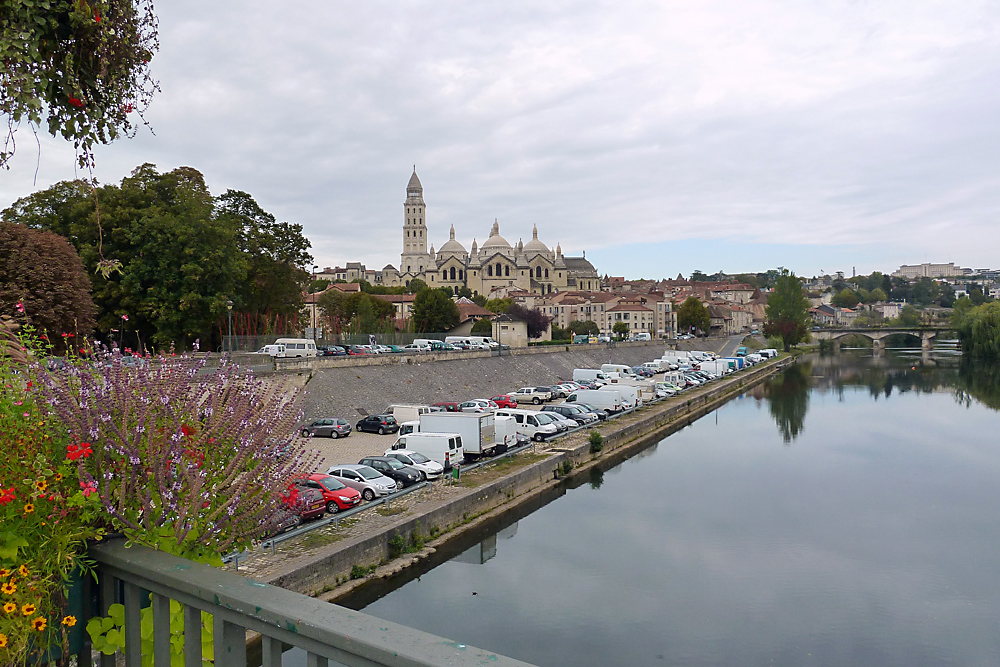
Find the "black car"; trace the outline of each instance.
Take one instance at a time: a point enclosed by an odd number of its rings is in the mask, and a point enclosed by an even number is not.
[[[382,456],[373,456],[364,458],[359,461],[359,465],[366,465],[374,469],[384,475],[393,479],[402,487],[406,487],[420,482],[423,478],[419,470],[410,466],[404,464],[394,457]]]
[[[576,403],[576,405],[588,412],[591,412],[597,415],[600,421],[604,421],[608,418],[609,414],[608,410],[600,409],[596,408],[588,404],[582,403]]]
[[[379,414],[365,417],[357,422],[356,426],[356,430],[362,432],[366,431],[380,434],[395,433],[399,431],[399,426],[395,418],[391,415],[386,414],[378,415]]]
[[[350,435],[352,428],[347,420],[340,418],[322,418],[302,427],[301,431],[302,437],[321,436],[328,436],[334,438],[346,437]]]
[[[317,348],[318,354],[320,356],[347,356],[347,351],[343,347],[333,345],[329,346],[322,346]]]
[[[590,424],[599,420],[599,416],[574,404],[559,404],[543,406],[541,412],[554,412],[573,420],[582,425]]]

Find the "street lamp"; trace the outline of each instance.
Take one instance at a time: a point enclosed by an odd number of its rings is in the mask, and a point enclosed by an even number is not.
[[[233,304],[232,300],[227,300],[226,304],[228,312],[228,328],[227,347],[230,348],[226,351],[231,351],[232,343],[231,345],[232,331],[232,314]]]
[[[311,326],[313,330],[312,337],[316,338],[316,299],[315,292],[311,291],[315,288],[311,285],[310,290],[310,294],[312,302],[312,309]],[[315,276],[318,265],[312,265],[312,281],[314,284],[316,279]]]

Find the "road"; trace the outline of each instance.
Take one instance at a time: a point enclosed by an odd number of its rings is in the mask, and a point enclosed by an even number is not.
[[[735,356],[736,348],[740,346],[745,335],[746,334],[739,334],[730,337],[728,341],[723,346],[720,353],[720,357],[730,357]]]

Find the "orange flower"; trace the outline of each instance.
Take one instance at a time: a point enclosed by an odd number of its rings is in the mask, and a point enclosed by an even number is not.
[[[76,624],[77,620],[74,616],[70,615],[62,618],[62,625],[68,627],[72,627]]]
[[[27,567],[23,564],[18,568],[18,570],[19,574],[23,577],[28,577],[29,573],[29,571]]]
[[[0,587],[0,591],[7,595],[12,595],[16,592],[17,588],[15,584],[11,582],[6,582]]]
[[[12,602],[7,602],[3,607],[4,612],[8,614],[13,614],[17,611],[17,607],[16,603]]]
[[[58,473],[58,471],[54,476],[54,480],[56,481],[60,481],[64,478],[63,477],[62,473]]]
[[[10,575],[12,571],[10,569],[6,568],[0,568],[0,578],[6,578]]]
[[[25,514],[30,514],[34,512],[34,505],[30,503],[26,504],[25,503],[23,510]]]
[[[46,619],[42,617],[37,617],[31,621],[32,628],[37,631],[41,632],[46,629],[47,623]]]
[[[45,492],[48,487],[47,481],[43,479],[40,479],[35,482],[35,486],[37,490],[41,493]]]
[[[30,616],[34,614],[37,608],[34,604],[28,603],[22,606],[22,616]]]
[[[1,633],[0,634],[0,648],[4,648],[7,646],[8,640],[7,636]]]

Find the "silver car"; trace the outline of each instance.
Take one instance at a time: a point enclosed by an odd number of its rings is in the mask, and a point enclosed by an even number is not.
[[[392,479],[383,475],[369,466],[357,464],[332,465],[326,473],[336,478],[344,484],[359,491],[364,499],[370,501],[378,497],[385,496],[398,491],[397,483]]]
[[[347,420],[340,418],[321,418],[303,427],[301,433],[303,437],[318,436],[328,436],[334,438],[346,437],[351,434],[352,428],[350,424]]]
[[[443,473],[443,466],[420,453],[409,450],[396,450],[388,449],[384,455],[395,458],[404,464],[415,468],[421,472],[424,480],[440,478]]]

